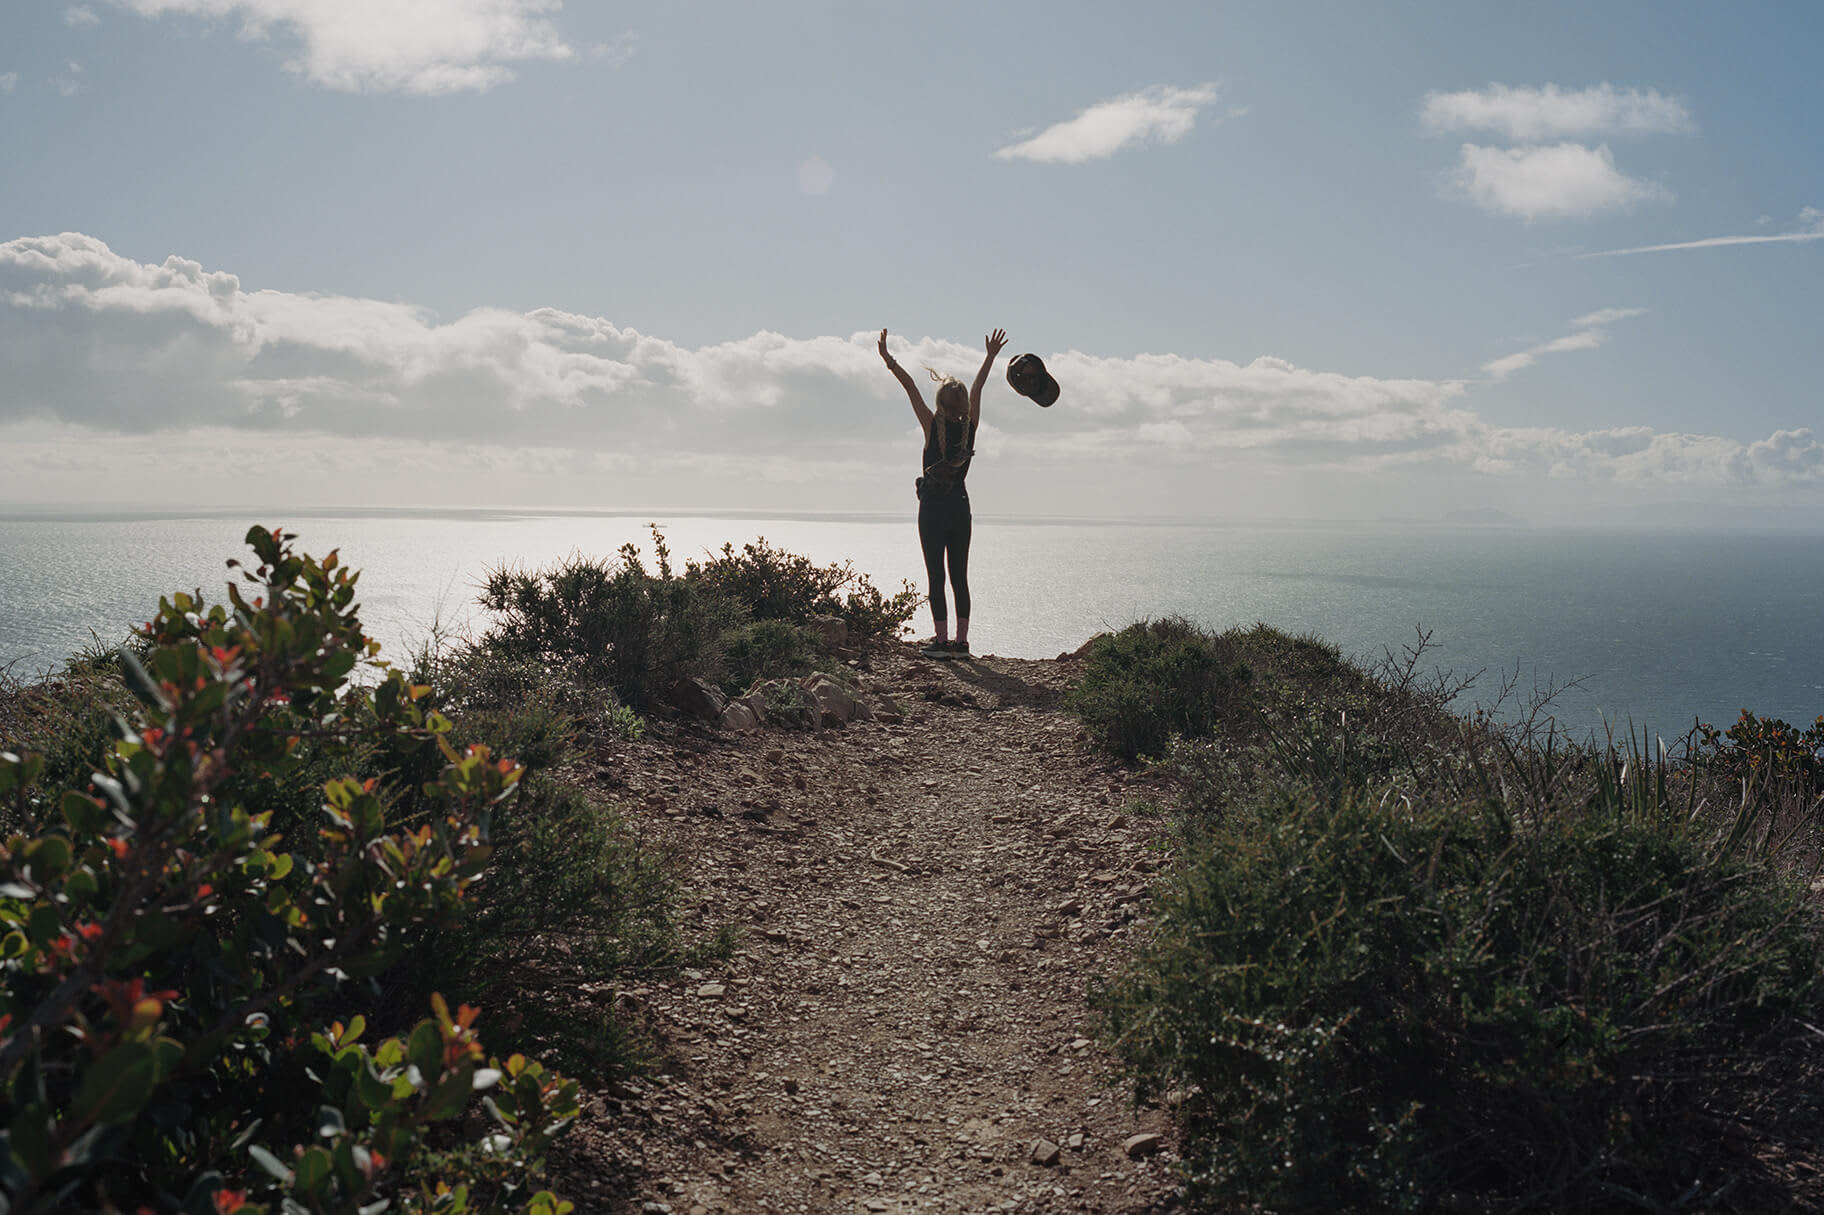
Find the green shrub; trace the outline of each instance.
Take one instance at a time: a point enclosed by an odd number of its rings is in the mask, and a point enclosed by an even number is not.
[[[1724,731],[1700,723],[1687,739],[1686,758],[1693,777],[1715,801],[1735,801],[1738,829],[1749,833],[1763,845],[1777,851],[1796,839],[1805,843],[1813,856],[1824,842],[1824,715],[1802,730],[1778,718],[1763,718],[1743,709],[1737,722]]]
[[[1157,933],[1129,969],[1099,995],[1105,1026],[1144,1096],[1172,1093],[1187,1137],[1187,1171],[1201,1203],[1261,1203],[1275,1210],[1598,1209],[1711,1205],[1732,1192],[1733,1209],[1786,1209],[1806,1203],[1755,1147],[1781,1139],[1785,1120],[1810,1118],[1824,1071],[1824,1040],[1812,1029],[1822,1010],[1820,920],[1796,889],[1747,853],[1718,847],[1713,832],[1676,813],[1625,813],[1614,799],[1519,822],[1498,803],[1305,792],[1258,799],[1199,831],[1157,905]]]
[[[787,681],[769,681],[760,685],[759,690],[764,700],[769,723],[795,729],[813,728],[815,720],[815,706],[809,696],[798,683]]]
[[[412,988],[408,1003],[437,986],[462,991],[466,998],[517,1020],[538,1047],[563,1065],[608,1074],[630,1069],[638,1051],[606,1012],[592,1013],[577,998],[576,987],[627,973],[701,961],[716,949],[714,942],[687,941],[674,919],[679,877],[667,857],[644,846],[618,812],[554,778],[535,774],[523,780],[520,795],[499,807],[492,821],[493,864],[475,883],[465,915],[438,928],[424,943],[416,964],[399,977]]]
[[[773,548],[762,537],[736,551],[731,543],[725,544],[718,554],[705,560],[688,562],[686,576],[742,607],[756,620],[799,621],[835,603],[834,593],[855,576],[847,566],[819,567],[807,557]]]
[[[1162,757],[1173,736],[1204,737],[1229,717],[1252,711],[1249,692],[1253,674],[1227,639],[1214,636],[1180,617],[1137,623],[1093,641],[1081,680],[1070,693],[1066,704],[1082,719],[1092,738],[1121,758]]]
[[[801,627],[783,620],[760,619],[731,631],[724,640],[725,673],[722,690],[737,696],[761,680],[803,676],[829,660],[817,637]]]
[[[1194,1199],[1217,1210],[1253,1204],[1279,1210],[1786,1209],[1818,1205],[1824,1188],[1778,1158],[1810,1141],[1824,1069],[1824,1037],[1811,1028],[1824,1010],[1824,923],[1804,891],[1817,866],[1819,839],[1812,733],[1747,714],[1730,733],[1700,729],[1681,762],[1662,743],[1571,744],[1534,710],[1512,724],[1448,711],[1468,682],[1424,669],[1430,636],[1368,668],[1343,660],[1334,648],[1262,626],[1223,634],[1212,648],[1253,676],[1207,730],[1182,706],[1202,676],[1196,661],[1166,661],[1201,640],[1192,629],[1137,626],[1099,642],[1073,702],[1109,749],[1138,751],[1167,735],[1166,767],[1178,780],[1179,865],[1160,895],[1156,934],[1097,1004],[1141,1096],[1169,1096],[1182,1122]]]
[[[1177,778],[1179,812],[1192,820],[1215,815],[1266,790],[1299,788],[1336,796],[1348,790],[1373,788],[1409,797],[1424,789],[1489,792],[1486,751],[1499,740],[1490,718],[1458,719],[1447,708],[1472,682],[1425,669],[1430,637],[1421,629],[1416,643],[1367,667],[1345,659],[1332,644],[1259,625],[1224,633],[1218,639],[1251,674],[1246,702],[1225,712],[1221,729],[1202,737],[1177,734],[1167,749],[1164,768]]]
[[[577,994],[579,984],[706,959],[716,941],[685,938],[673,916],[680,886],[672,860],[644,843],[618,811],[572,783],[561,769],[579,755],[580,740],[640,736],[645,723],[609,691],[571,678],[534,658],[509,656],[482,644],[423,648],[414,661],[413,679],[437,686],[424,700],[451,717],[451,740],[521,756],[526,771],[514,798],[496,807],[491,820],[494,863],[470,890],[463,915],[426,936],[389,980],[389,1002],[411,1006],[439,988],[488,1007],[556,1063],[609,1076],[638,1067],[645,1048],[604,1008]],[[421,777],[406,763],[389,775],[403,790]]]
[[[837,615],[847,623],[852,644],[859,645],[895,638],[923,600],[909,583],[891,597],[883,594],[848,562],[819,566],[806,557],[776,549],[762,537],[736,551],[732,544],[725,544],[719,554],[705,561],[687,563],[686,578],[701,584],[741,606],[756,621],[802,622],[815,614]]]
[[[666,547],[655,529],[657,572],[648,573],[636,545],[622,548],[618,565],[576,556],[549,570],[533,572],[503,569],[490,572],[481,597],[482,605],[495,614],[495,621],[479,645],[505,659],[533,661],[582,685],[608,690],[622,703],[638,709],[661,704],[673,682],[686,674],[715,679],[720,675],[722,637],[745,618],[740,607],[706,583],[673,575]]]
[[[114,743],[113,722],[116,713],[131,706],[132,698],[117,673],[98,668],[98,664],[88,661],[31,685],[9,684],[0,688],[0,738],[10,750],[34,752],[43,764],[41,781],[59,788],[86,784],[97,760]],[[6,807],[0,807],[0,823],[5,821]],[[9,829],[20,824],[5,822]]]
[[[702,677],[738,693],[760,678],[808,672],[826,657],[821,642],[801,627],[815,614],[837,615],[847,622],[853,645],[894,637],[921,601],[909,588],[888,598],[846,563],[820,567],[804,557],[772,548],[763,538],[736,551],[731,544],[709,560],[688,562],[682,575],[674,572],[663,536],[653,528],[656,568],[649,572],[636,545],[624,546],[616,564],[578,556],[545,571],[499,570],[490,573],[481,600],[496,619],[477,647],[510,670],[527,663],[582,689],[608,693],[615,703],[601,711],[608,724],[638,729],[614,711],[622,706],[647,710],[663,704],[674,682],[684,676]]]
[[[346,979],[386,975],[417,927],[454,917],[490,857],[489,817],[512,800],[523,770],[480,746],[457,750],[447,717],[424,706],[431,691],[380,663],[358,620],[351,571],[293,552],[288,534],[253,528],[247,536],[259,563],[221,606],[181,593],[169,598],[118,667],[128,692],[81,788],[59,789],[42,754],[0,751],[0,790],[12,827],[0,856],[0,1192],[11,1212],[124,1208],[323,1211],[461,1209],[464,1204],[549,1213],[569,1206],[525,1185],[547,1142],[577,1114],[576,1086],[518,1057],[489,1063],[471,1026],[477,1013],[431,998],[433,1016],[368,1050],[359,1020],[328,1024],[327,1009],[347,1001]],[[319,786],[314,832],[294,824],[294,843],[274,830],[274,813],[246,796],[337,756],[358,770],[379,756],[426,771],[413,828],[398,825],[379,777],[343,774]],[[432,1128],[460,1116],[480,1090],[495,1128],[484,1140],[427,1151]]]
[[[1251,661],[1284,677],[1311,686],[1360,685],[1366,677],[1361,669],[1343,657],[1337,646],[1317,636],[1290,634],[1261,622],[1250,627],[1234,629],[1224,634],[1224,638],[1247,655]]]

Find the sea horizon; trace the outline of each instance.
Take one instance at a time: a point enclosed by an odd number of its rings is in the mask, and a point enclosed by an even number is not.
[[[1824,536],[1824,520],[1744,506],[1737,514],[1704,503],[1680,502],[1570,518],[1532,518],[1493,508],[1454,509],[1437,515],[1386,514],[1367,516],[1150,513],[1074,515],[975,510],[978,520],[1021,525],[1247,528],[1310,530],[1393,527],[1439,527],[1478,531],[1652,532],[1751,533]],[[363,504],[152,506],[133,504],[68,505],[0,502],[0,522],[147,520],[166,519],[246,519],[248,523],[281,522],[288,515],[306,518],[648,518],[659,522],[663,516],[757,520],[887,522],[914,520],[914,508],[844,509],[747,508],[673,505],[610,506],[426,504]],[[1708,523],[1655,520],[1655,509],[1704,511],[1712,516]]]
[[[1633,722],[1676,735],[1698,719],[1727,725],[1741,709],[1808,723],[1824,706],[1824,646],[1807,624],[1824,612],[1824,532],[1673,532],[1634,528],[1509,526],[1431,521],[1215,521],[1178,519],[1090,519],[978,514],[971,577],[978,652],[1047,659],[1136,620],[1180,615],[1214,630],[1262,623],[1324,639],[1355,660],[1373,663],[1431,632],[1428,665],[1481,678],[1458,708],[1485,707],[1502,680],[1514,680],[1522,700],[1536,688],[1560,688],[1551,714],[1579,736]],[[304,552],[338,551],[362,576],[363,619],[395,659],[434,637],[479,636],[487,622],[475,598],[490,568],[540,568],[579,554],[610,559],[628,542],[651,556],[649,525],[660,526],[675,565],[760,538],[822,564],[847,562],[885,592],[924,583],[911,512],[736,512],[667,508],[574,510],[372,506],[356,508],[194,508],[0,514],[0,665],[16,678],[49,672],[83,648],[117,643],[155,608],[159,594],[197,590],[216,600],[251,522],[296,531]],[[921,608],[909,629],[928,635],[929,615]]]

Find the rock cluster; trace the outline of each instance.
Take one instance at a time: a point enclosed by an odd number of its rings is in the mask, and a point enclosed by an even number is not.
[[[870,694],[863,686],[852,687],[822,671],[797,679],[775,679],[761,683],[741,697],[728,699],[704,680],[683,680],[673,691],[670,704],[689,718],[717,724],[721,729],[742,735],[768,726],[791,730],[840,729],[855,721],[901,721],[900,711],[886,695]]]

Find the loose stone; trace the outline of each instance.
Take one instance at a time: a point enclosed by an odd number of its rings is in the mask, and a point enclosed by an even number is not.
[[[1127,1138],[1122,1145],[1125,1153],[1130,1159],[1140,1159],[1158,1152],[1163,1145],[1163,1137],[1156,1133],[1140,1133]]]

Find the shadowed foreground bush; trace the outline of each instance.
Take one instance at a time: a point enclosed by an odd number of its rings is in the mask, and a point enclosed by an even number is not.
[[[1159,891],[1154,934],[1096,998],[1105,1029],[1141,1097],[1166,1097],[1181,1123],[1192,1200],[1214,1211],[1255,1204],[1281,1211],[1736,1210],[1817,1209],[1824,1190],[1810,1168],[1824,1123],[1824,924],[1804,882],[1816,868],[1818,803],[1792,776],[1814,752],[1759,730],[1709,734],[1685,763],[1645,744],[1568,746],[1556,732],[1443,712],[1459,684],[1416,676],[1421,646],[1368,672],[1264,628],[1204,641],[1256,673],[1249,690],[1200,732],[1181,724],[1167,752],[1181,782],[1178,865]],[[1133,626],[1090,655],[1132,719],[1205,684],[1194,662],[1158,660],[1167,647],[1198,644],[1188,630]]]
[[[1565,813],[1519,829],[1496,806],[1303,796],[1237,811],[1200,838],[1158,905],[1157,933],[1130,972],[1101,996],[1106,1024],[1143,1095],[1177,1090],[1195,1190],[1287,1210],[1612,1209],[1633,1192],[1669,1206],[1696,1183],[1707,1205],[1731,1187],[1747,1211],[1778,1193],[1778,1178],[1759,1169],[1753,1150],[1816,1118],[1824,1042],[1809,1026],[1820,1014],[1818,921],[1794,888],[1751,858],[1714,855],[1707,837],[1673,820],[1632,821],[1596,810]]]

